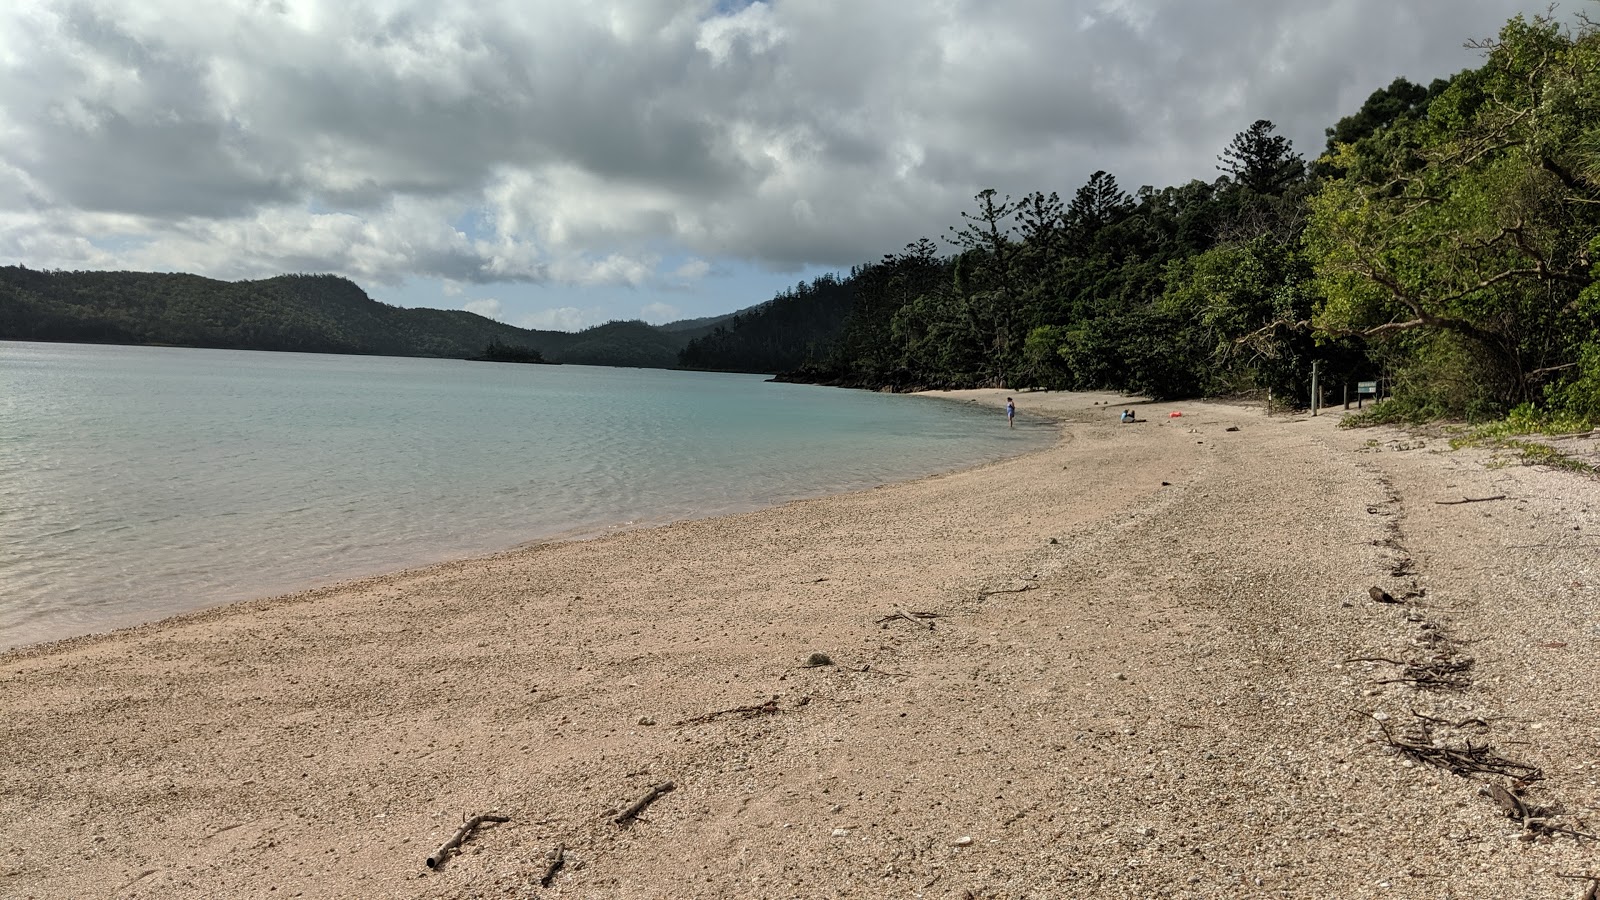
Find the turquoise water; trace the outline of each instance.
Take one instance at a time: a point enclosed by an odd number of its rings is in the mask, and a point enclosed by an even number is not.
[[[1044,446],[1053,432],[1024,419],[1008,432],[1002,413],[970,404],[769,382],[760,376],[351,356],[0,342],[0,649],[118,627],[225,602],[297,590],[342,579],[503,549],[526,541],[731,512],[915,477]]]

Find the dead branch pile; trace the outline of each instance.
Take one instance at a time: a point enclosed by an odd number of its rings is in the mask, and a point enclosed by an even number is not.
[[[1539,767],[1521,763],[1499,756],[1489,744],[1477,744],[1469,739],[1461,746],[1437,745],[1432,730],[1432,720],[1418,715],[1408,733],[1401,734],[1387,721],[1369,715],[1379,724],[1385,742],[1399,753],[1420,763],[1436,766],[1459,776],[1485,774],[1505,776],[1523,783],[1538,781],[1545,777]]]

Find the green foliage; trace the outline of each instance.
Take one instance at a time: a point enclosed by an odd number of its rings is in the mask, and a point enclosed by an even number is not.
[[[1550,391],[1551,406],[1555,413],[1591,423],[1600,423],[1600,341],[1591,341],[1582,346],[1574,375],[1565,381],[1551,386]]]
[[[808,283],[802,282],[761,305],[742,311],[716,326],[712,332],[689,342],[678,355],[678,363],[685,368],[758,373],[775,373],[797,369],[820,359],[834,343],[856,300],[855,279],[841,279],[830,272]]]
[[[1515,408],[1503,419],[1475,428],[1466,434],[1452,439],[1452,449],[1463,447],[1484,447],[1512,452],[1522,463],[1544,465],[1576,472],[1595,473],[1595,466],[1572,458],[1537,438],[1589,431],[1592,420],[1561,412],[1553,412],[1536,407],[1532,404],[1522,404]],[[1532,440],[1521,439],[1530,436],[1536,438]]]
[[[542,364],[547,362],[540,351],[533,348],[503,344],[496,340],[492,340],[478,359],[484,361]]]
[[[1329,165],[1343,175],[1326,181],[1312,201],[1307,240],[1324,300],[1314,320],[1325,335],[1355,336],[1389,345],[1384,352],[1404,395],[1415,405],[1473,419],[1494,417],[1522,402],[1586,402],[1581,380],[1580,353],[1600,326],[1593,294],[1592,249],[1600,228],[1600,193],[1590,139],[1600,133],[1600,35],[1592,24],[1571,35],[1547,17],[1517,17],[1490,43],[1486,65],[1433,90],[1424,115],[1412,108],[1356,143],[1341,145]]]

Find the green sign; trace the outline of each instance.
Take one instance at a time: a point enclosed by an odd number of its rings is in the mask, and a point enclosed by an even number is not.
[[[1377,381],[1363,381],[1358,383],[1358,394],[1377,394]]]

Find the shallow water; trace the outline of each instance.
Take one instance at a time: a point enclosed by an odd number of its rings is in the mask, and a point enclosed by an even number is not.
[[[729,512],[915,477],[1038,448],[1050,441],[1051,429],[1024,419],[1010,432],[1000,411],[952,402],[768,382],[761,376],[352,356],[0,342],[0,648],[113,628],[224,602],[291,591],[346,578],[497,550],[527,541]]]

